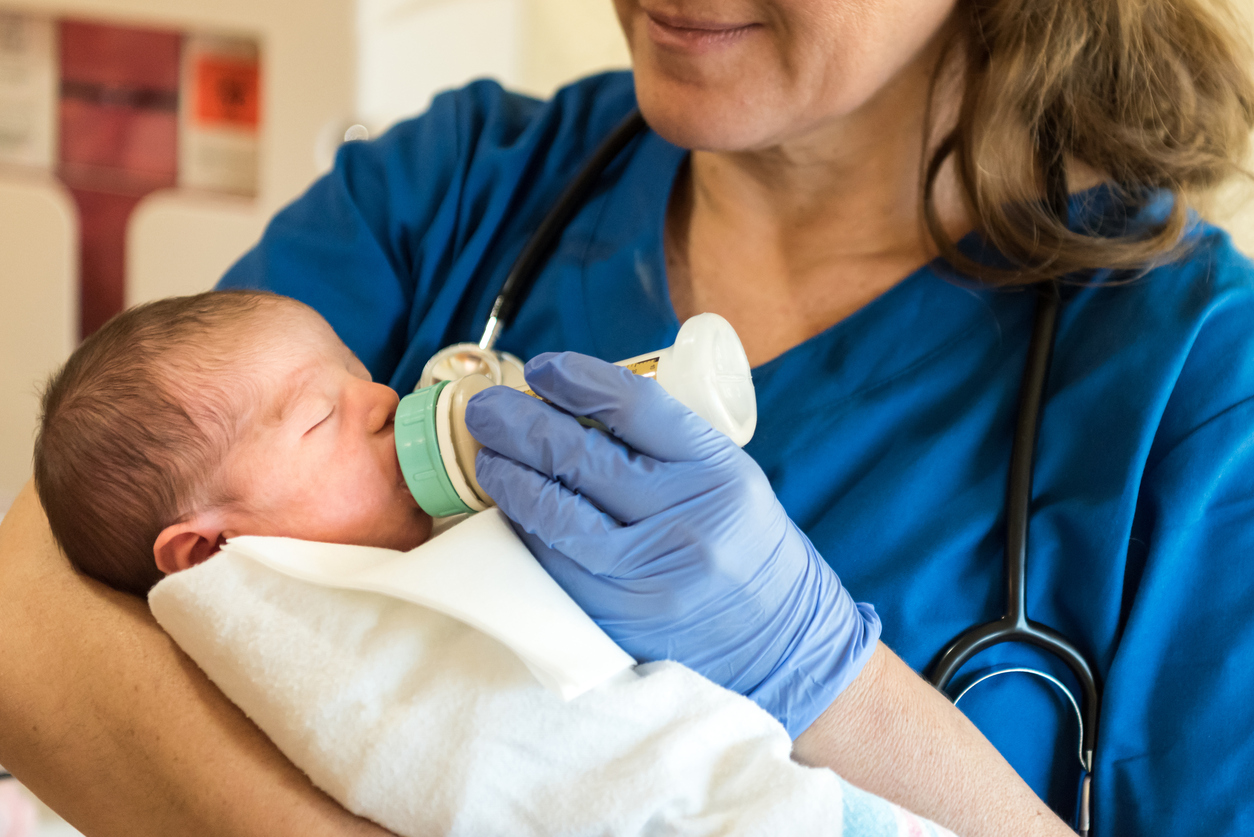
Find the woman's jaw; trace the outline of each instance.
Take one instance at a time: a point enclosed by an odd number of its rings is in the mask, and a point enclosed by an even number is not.
[[[875,100],[899,93],[902,73],[918,76],[925,85],[929,72],[918,72],[918,60],[936,52],[935,46],[956,5],[956,0],[636,0],[614,0],[632,56],[638,101],[651,126],[672,143],[698,151],[755,151],[783,146],[816,133],[840,133],[840,123],[859,122],[860,111],[880,109]],[[918,113],[913,102],[905,107]]]

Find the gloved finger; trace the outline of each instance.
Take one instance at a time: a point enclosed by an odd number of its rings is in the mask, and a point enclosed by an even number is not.
[[[667,472],[684,466],[662,462],[628,448],[602,431],[582,426],[571,416],[532,397],[506,387],[493,387],[475,395],[467,406],[465,421],[468,429],[482,445],[559,482],[575,492],[591,499],[597,506],[623,523],[634,523],[678,503],[704,488],[702,479],[667,479]]]
[[[545,570],[594,620],[604,613],[596,606],[606,597],[605,580],[591,572],[577,561],[554,549],[538,536],[528,531],[517,522],[509,519],[511,526],[530,552]]]
[[[626,369],[582,354],[566,352],[541,354],[527,363],[525,372],[528,383],[534,391],[574,415],[590,417],[604,424],[612,434],[639,451],[662,461],[690,461],[706,458],[723,446],[734,444],[650,379],[635,375]]]
[[[621,548],[629,542],[620,535],[626,530],[619,522],[585,498],[552,479],[512,459],[486,448],[477,453],[476,473],[480,483],[509,519],[525,531],[539,538],[544,545],[573,559],[589,572],[600,575],[613,573],[622,562]]]
[[[637,652],[635,639],[641,632],[643,622],[650,621],[654,612],[648,591],[627,588],[618,579],[594,574],[574,559],[546,545],[542,539],[520,527],[516,522],[510,521],[516,533],[544,569],[614,641],[642,662]]]
[[[667,652],[678,617],[691,610],[692,602],[671,584],[644,583],[591,573],[579,562],[545,544],[543,540],[511,521],[514,530],[544,569],[617,644],[640,661],[672,658]]]

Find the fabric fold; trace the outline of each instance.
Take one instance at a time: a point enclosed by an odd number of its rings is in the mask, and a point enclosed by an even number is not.
[[[833,772],[794,764],[787,732],[753,702],[718,686],[674,662],[626,668],[569,702],[540,684],[512,649],[461,620],[393,596],[314,584],[280,573],[234,547],[187,571],[167,577],[150,592],[150,607],[161,625],[224,693],[318,786],[349,810],[405,837],[459,837],[591,835],[822,835],[928,837],[949,833],[840,780]],[[284,559],[338,569],[319,547],[291,542]],[[384,553],[362,553],[365,577],[396,559]],[[467,553],[463,566],[480,567]]]
[[[309,542],[284,538],[246,536],[230,539],[223,552],[243,555],[282,574],[320,586],[377,593],[431,608],[461,621],[494,638],[516,653],[542,684],[568,701],[635,663],[579,607],[540,566],[496,508],[465,518],[410,552],[359,546]]]

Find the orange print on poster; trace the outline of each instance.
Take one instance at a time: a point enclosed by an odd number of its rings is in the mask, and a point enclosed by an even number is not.
[[[260,71],[258,62],[213,56],[205,56],[197,59],[194,67],[196,100],[194,119],[199,127],[227,126],[255,130],[259,121]]]

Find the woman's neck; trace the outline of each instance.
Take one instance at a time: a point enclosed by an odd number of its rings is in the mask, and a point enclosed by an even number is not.
[[[704,310],[727,316],[740,333],[755,366],[822,331],[862,307],[931,258],[934,252],[919,223],[918,207],[926,105],[935,52],[907,67],[860,110],[766,149],[736,152],[695,151],[678,180],[668,209],[666,246],[672,301],[681,319]],[[969,226],[955,190],[947,185],[947,171],[938,184],[937,207],[951,236],[962,235]],[[939,101],[940,119],[953,108]]]

